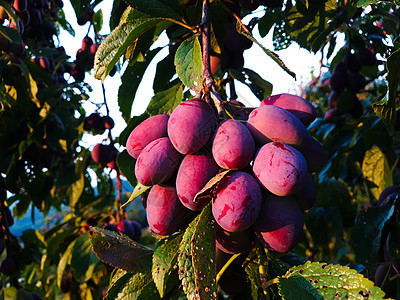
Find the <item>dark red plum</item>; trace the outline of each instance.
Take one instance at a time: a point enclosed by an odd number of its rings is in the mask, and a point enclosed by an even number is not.
[[[259,216],[253,226],[256,234],[263,246],[272,251],[280,253],[284,253],[289,251],[297,245],[303,232],[303,217],[302,212],[296,200],[292,196],[286,197],[281,197],[271,194],[269,194],[264,197],[263,202]]]
[[[308,167],[308,171],[312,173],[320,171],[323,167],[327,161],[326,154],[324,149],[320,143],[317,140],[310,136],[307,143],[305,145],[300,151],[303,155],[307,163]]]
[[[215,160],[220,167],[226,169],[242,169],[248,166],[254,155],[255,151],[255,143],[251,134],[244,124],[232,119],[221,122],[214,135],[212,146],[212,153]]]
[[[132,239],[133,239],[136,237],[135,230],[134,228],[129,220],[123,219],[118,223],[117,228],[120,232],[126,235]]]
[[[296,149],[284,143],[273,142],[267,144],[260,148],[254,160],[253,169],[255,176],[264,188],[274,194],[280,196],[286,196],[291,195],[299,191],[303,187],[304,179],[307,174],[307,164],[303,155]]]
[[[307,126],[316,119],[316,111],[313,105],[309,102],[303,98],[299,96],[286,93],[282,93],[284,94],[279,94],[270,96],[261,101],[260,106],[268,105],[272,105],[280,107],[290,112],[296,116],[305,126]]]
[[[208,181],[218,173],[219,169],[212,156],[205,151],[200,151],[195,154],[185,156],[180,165],[176,180],[176,187],[178,196],[183,205],[193,211],[201,210],[208,202],[201,201],[193,202],[195,196],[205,185]]]
[[[130,134],[127,140],[126,147],[129,154],[133,157],[137,159],[141,151],[150,143],[159,138],[168,136],[167,131],[167,125],[169,117],[168,115],[156,115],[147,119],[139,124]]]
[[[115,155],[113,155],[113,150],[116,150],[113,146],[109,145],[101,144],[99,143],[94,146],[91,152],[91,156],[94,162],[98,164],[104,165],[106,164],[115,158]]]
[[[400,187],[396,185],[392,185],[387,187],[380,193],[378,200],[378,202],[380,205],[385,204],[391,204],[393,203],[388,203],[388,197],[393,194],[400,194]]]
[[[160,235],[169,235],[176,231],[180,224],[184,216],[188,211],[181,203],[178,198],[175,187],[171,187],[158,185],[154,185],[151,189],[147,198],[147,206],[146,210],[147,214],[147,220],[150,227],[153,232]]]
[[[135,165],[135,174],[138,182],[146,186],[163,183],[164,182],[171,178],[178,168],[181,160],[181,155],[176,150],[168,137],[164,137],[155,140],[149,144],[143,149],[138,158]]]
[[[176,107],[172,113],[168,121],[168,135],[175,148],[182,154],[193,154],[202,148],[213,134],[216,126],[216,116],[211,106],[206,102],[195,98],[183,102]]]
[[[294,196],[303,212],[312,208],[316,201],[316,193],[314,183],[312,177],[308,174],[306,174],[305,177],[304,183],[302,189],[294,195]]]
[[[264,144],[272,141],[285,143],[298,148],[303,147],[305,142],[309,139],[309,134],[306,128],[297,117],[285,109],[272,105],[265,105],[257,108],[250,113],[247,126],[257,143]]]
[[[253,233],[252,227],[240,232],[230,232],[223,229],[220,226],[216,225],[216,247],[222,251],[229,254],[233,254],[242,253],[250,250],[252,246],[253,238],[254,233]]]
[[[249,174],[241,171],[236,171],[225,177],[221,180],[215,188],[214,193],[215,196],[213,200],[212,207],[213,216],[218,224],[220,226],[225,230],[232,232],[242,231],[248,228],[253,224],[257,217],[260,209],[262,197],[261,188],[255,178]]]

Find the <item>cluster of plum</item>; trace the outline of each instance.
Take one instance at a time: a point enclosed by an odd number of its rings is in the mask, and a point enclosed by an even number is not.
[[[328,98],[328,103],[329,109],[325,115],[325,119],[330,120],[337,116],[341,115],[343,112],[343,108],[355,118],[361,117],[363,113],[363,106],[356,94],[366,86],[367,82],[366,78],[359,72],[363,66],[373,66],[376,62],[376,56],[367,48],[360,48],[354,53],[349,51],[345,57],[344,60],[336,64],[329,79],[329,84],[331,92]],[[348,90],[351,93],[343,93]],[[340,99],[344,96],[347,99]]]
[[[95,112],[87,116],[84,120],[83,129],[86,131],[94,130],[92,131],[97,132],[103,132],[107,129],[110,130],[114,127],[115,123],[113,119],[108,115],[102,116],[99,113]]]
[[[137,241],[139,240],[142,234],[142,227],[140,223],[134,220],[122,219],[116,224],[112,222],[107,223],[102,227],[105,229],[116,232],[125,234],[127,236],[131,238],[132,240]]]
[[[386,224],[382,232],[381,241],[381,252],[383,260],[383,264],[379,265],[375,274],[375,283],[383,288],[388,295],[392,293],[393,287],[395,292],[397,287],[389,286],[392,284],[388,281],[386,281],[386,286],[383,286],[385,277],[389,274],[390,277],[400,274],[400,258],[393,255],[395,249],[390,249],[394,247],[398,247],[397,240],[399,221],[398,209]],[[393,205],[396,199],[400,199],[400,187],[395,184],[384,189],[381,193],[378,200],[378,206]],[[395,298],[396,293],[394,293],[393,298]]]
[[[217,124],[217,117],[212,107],[206,102],[196,98],[185,101],[178,105],[170,115],[155,115],[144,121],[133,130],[128,138],[126,146],[129,154],[136,159],[135,174],[139,183],[146,186],[152,186],[145,199],[148,224],[153,232],[160,235],[168,235],[179,229],[189,211],[199,212],[210,202],[210,197],[196,197],[200,190],[223,169],[229,171],[217,181],[210,192],[212,200],[212,212],[217,224],[216,241],[218,248],[228,253],[242,252],[251,247],[254,231],[265,247],[276,252],[287,252],[297,244],[303,232],[303,219],[302,210],[309,210],[315,202],[315,191],[312,178],[309,173],[321,169],[325,162],[325,155],[322,146],[310,136],[306,128],[316,117],[316,112],[312,104],[300,97],[288,94],[282,94],[269,97],[263,100],[260,106],[250,113],[246,125],[242,122],[232,119],[225,120]]]
[[[85,77],[85,72],[90,70],[93,68],[95,55],[99,46],[99,44],[93,42],[93,41],[89,36],[85,36],[82,41],[82,47],[77,51],[76,56],[71,72],[71,76],[78,82],[83,81]]]

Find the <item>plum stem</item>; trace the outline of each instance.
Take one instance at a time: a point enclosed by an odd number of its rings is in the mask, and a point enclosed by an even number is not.
[[[208,103],[207,98],[210,97],[213,102],[219,114],[223,109],[223,105],[224,101],[219,93],[214,80],[211,74],[210,59],[210,26],[209,7],[210,5],[209,0],[203,0],[202,19],[200,25],[202,37],[202,54],[203,70],[202,74],[203,86],[204,94]]]
[[[218,286],[218,284],[219,280],[228,267],[229,267],[234,260],[241,255],[241,253],[237,253],[230,257],[230,258],[221,269],[218,273],[216,277],[216,282]]]

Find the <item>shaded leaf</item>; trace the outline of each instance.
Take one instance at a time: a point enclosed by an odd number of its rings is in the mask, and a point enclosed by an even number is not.
[[[71,267],[74,271],[75,278],[80,282],[85,282],[91,278],[93,274],[94,268],[98,261],[98,259],[92,250],[89,233],[88,231],[77,238],[72,248],[71,257]]]
[[[117,295],[130,279],[133,275],[133,274],[127,272],[116,268],[111,276],[110,282],[107,293],[103,300],[112,300],[116,299]]]
[[[159,92],[154,95],[151,100],[146,110],[149,115],[152,116],[160,114],[170,114],[183,100],[183,86],[180,82],[172,87],[164,91]]]
[[[388,91],[384,99],[380,101],[373,104],[373,109],[378,117],[382,118],[390,134],[393,135],[394,133],[394,125],[396,121],[396,105],[397,89],[400,84],[400,50],[394,52],[388,57],[387,62],[387,69],[388,71],[386,79],[388,87]]]
[[[70,1],[75,12],[77,18],[81,17],[85,13],[89,6],[90,2],[90,0],[70,0]]]
[[[126,178],[131,185],[132,186],[136,186],[137,182],[135,175],[135,166],[136,160],[130,155],[129,154],[126,149],[117,155],[117,161],[118,167],[121,172]]]
[[[244,68],[240,69],[241,70],[231,69],[230,73],[234,79],[238,80],[248,86],[256,97],[260,100],[264,99],[271,95],[273,87],[271,83],[265,80],[258,74],[252,70]]]
[[[176,52],[174,61],[176,69],[177,74],[179,78],[183,83],[183,84],[191,89],[196,90],[202,88],[202,59],[201,48],[200,44],[198,40],[198,35],[195,35],[182,42]]]
[[[171,275],[175,268],[177,262],[178,252],[179,246],[182,239],[182,234],[175,236],[170,237],[172,238],[167,238],[160,241],[158,246],[154,253],[153,257],[153,261],[152,272],[154,282],[161,297],[163,297],[169,291],[166,291],[168,281]]]
[[[195,279],[195,284],[199,295],[199,299],[217,299],[216,269],[215,264],[215,222],[212,214],[211,203],[209,203],[203,210],[198,219],[191,241],[191,250]]]
[[[153,17],[157,17],[170,18],[178,20],[182,18],[179,8],[180,8],[178,0],[170,0],[166,1],[158,0],[125,0],[127,4],[137,10],[147,14]]]
[[[392,171],[386,158],[386,157],[377,145],[373,145],[371,149],[367,150],[364,157],[362,165],[362,169],[363,177],[370,182],[374,184],[374,186],[370,188],[375,198],[378,199],[381,192],[388,186],[393,185]]]
[[[363,299],[383,299],[384,293],[381,289],[375,286],[373,282],[364,277],[356,271],[345,266],[335,265],[316,262],[311,263],[309,261],[304,264],[290,269],[286,274],[280,277],[278,283],[281,296],[285,299]]]
[[[147,68],[154,57],[162,48],[157,48],[147,53],[144,61],[140,62],[136,61],[133,65],[127,67],[124,73],[121,77],[121,84],[118,91],[118,104],[123,117],[126,121],[131,118],[132,105],[135,99],[137,90],[143,78],[143,76]]]
[[[236,30],[237,28],[238,32],[242,34],[255,43],[259,46],[260,46],[263,51],[272,59],[286,72],[295,79],[296,79],[296,74],[289,69],[279,57],[277,54],[271,51],[266,48],[251,35],[249,33],[246,28],[241,27],[239,23],[237,23]]]
[[[357,261],[358,262],[368,266],[376,262],[376,257],[381,244],[382,231],[387,221],[390,219],[394,212],[394,206],[384,205],[385,206],[370,207],[360,212],[355,221],[355,226],[351,231],[351,238],[350,243],[356,255]]]
[[[113,266],[132,273],[141,272],[147,272],[151,270],[153,250],[143,246],[126,237],[110,231],[98,228],[92,228],[90,232],[93,250],[102,261]]]
[[[11,41],[15,43],[20,44],[23,42],[19,33],[16,29],[1,25],[0,26],[0,34],[1,34]]]

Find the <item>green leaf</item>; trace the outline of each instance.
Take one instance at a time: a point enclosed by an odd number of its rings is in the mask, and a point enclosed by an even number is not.
[[[81,17],[86,11],[88,8],[91,1],[89,0],[70,0],[71,3],[73,8],[74,8],[75,13],[77,18]]]
[[[203,210],[198,219],[191,241],[191,252],[195,278],[195,284],[199,295],[199,299],[217,299],[216,269],[215,264],[215,222],[212,213],[211,203],[209,203]]]
[[[122,23],[113,30],[100,45],[95,57],[94,70],[95,78],[98,79],[104,80],[115,64],[125,52],[129,45],[130,45],[141,35],[151,28],[164,21],[162,18],[149,18],[148,16],[137,13],[132,17],[130,13],[130,18],[126,23]],[[166,24],[170,22],[165,21]]]
[[[99,9],[93,16],[92,22],[94,26],[94,28],[96,32],[100,32],[102,28],[103,24],[103,14],[101,9]]]
[[[284,19],[286,28],[290,33],[291,38],[297,42],[302,47],[314,52],[317,52],[327,39],[332,30],[333,30],[341,26],[341,22],[336,22],[335,21],[328,22],[336,12],[335,10],[338,5],[337,0],[327,0],[323,1],[311,1],[308,6],[301,2],[297,1],[295,6],[292,7],[289,11],[285,11]],[[327,29],[331,26],[331,30]]]
[[[147,14],[153,17],[157,17],[170,18],[180,20],[182,17],[179,10],[178,11],[179,6],[179,2],[176,0],[160,1],[162,0],[125,0],[127,4],[137,10]]]
[[[193,90],[201,89],[202,85],[202,60],[201,47],[198,39],[198,35],[195,35],[182,42],[176,52],[174,62],[176,69],[177,74],[183,84]]]
[[[365,7],[371,4],[379,2],[378,0],[358,0],[356,4],[357,7]]]
[[[76,240],[74,240],[68,247],[64,253],[59,261],[57,268],[57,283],[58,287],[61,287],[61,284],[63,276],[65,269],[68,264],[70,260],[72,251],[74,246],[76,242]]]
[[[78,282],[85,282],[91,278],[93,274],[94,269],[98,261],[98,259],[95,254],[92,250],[89,233],[88,231],[77,238],[72,249],[71,258],[71,267],[74,271],[74,275]]]
[[[179,246],[182,239],[182,235],[178,235],[171,238],[167,238],[160,241],[158,246],[156,250],[153,255],[153,259],[152,272],[154,282],[161,297],[163,297],[168,291],[166,290],[168,281],[171,275],[175,268],[177,262],[178,252]]]
[[[121,300],[146,300],[161,299],[158,293],[154,283],[152,279],[152,275],[150,271],[146,273],[137,273],[132,276],[129,281],[118,295],[116,299]]]
[[[128,205],[131,202],[137,197],[139,196],[146,191],[152,187],[150,186],[145,186],[138,182],[134,189],[132,193],[131,194],[130,198],[121,206],[121,209],[125,209]]]
[[[249,33],[247,29],[242,27],[238,22],[236,28],[238,32],[242,34],[255,43],[272,59],[286,72],[295,79],[296,79],[296,74],[289,69],[279,57],[277,54],[271,51],[266,48],[251,35]]]
[[[106,295],[103,300],[115,300],[118,294],[121,290],[131,278],[133,274],[127,272],[116,268],[116,270],[115,268],[112,275],[111,275],[109,287]]]
[[[195,283],[195,279],[194,268],[192,263],[191,242],[192,237],[195,231],[198,220],[200,215],[198,215],[189,225],[186,230],[181,241],[178,252],[178,269],[179,279],[181,280],[183,289],[188,299],[191,300],[199,299],[199,294],[196,287]]]
[[[3,30],[12,29],[15,33],[11,33],[16,40],[12,39],[6,35],[5,36],[13,41],[17,43],[22,43],[22,40],[20,34],[19,35],[20,29],[20,25],[18,21],[19,19],[18,15],[16,15],[10,4],[12,2],[10,1],[0,0],[0,6],[4,7],[5,10],[9,17],[10,22],[16,24],[17,30],[9,27],[4,26],[0,26],[1,28],[0,32],[4,35],[4,34]],[[16,36],[13,35],[15,34]]]
[[[376,144],[372,148],[366,151],[363,161],[362,168],[363,177],[370,182],[374,184],[374,186],[370,188],[372,192],[376,199],[378,199],[381,192],[388,186],[393,185],[392,171],[386,158],[384,154]]]
[[[384,293],[381,289],[375,286],[373,282],[364,277],[355,270],[343,266],[309,261],[304,264],[290,269],[285,275],[278,278],[279,292],[284,299],[367,299],[383,299]]]
[[[135,175],[135,166],[136,160],[130,155],[129,154],[126,149],[120,153],[117,157],[117,161],[118,167],[121,172],[126,178],[131,185],[132,186],[136,186],[137,182]]]
[[[152,116],[160,114],[170,114],[183,100],[183,84],[179,83],[166,90],[156,93],[152,98],[146,110],[149,115]]]
[[[83,192],[84,188],[84,176],[85,175],[81,174],[79,179],[76,181],[71,185],[68,188],[67,194],[69,198],[69,204],[73,209],[75,206],[78,202]]]
[[[11,41],[15,43],[20,44],[23,42],[19,33],[16,29],[0,25],[0,34],[1,34]]]
[[[127,67],[124,73],[121,78],[122,83],[119,88],[118,95],[118,104],[123,117],[126,121],[131,118],[132,105],[136,97],[136,93],[140,83],[147,68],[154,57],[162,48],[157,48],[147,53],[143,62],[136,62],[132,65]]]
[[[244,68],[239,70],[231,69],[230,73],[234,79],[238,80],[249,87],[255,96],[260,100],[264,99],[271,95],[273,87],[271,83],[265,80],[258,74],[252,70]]]
[[[386,79],[388,87],[388,91],[384,99],[380,101],[373,104],[373,109],[378,117],[382,118],[390,134],[393,135],[394,133],[394,125],[396,121],[396,105],[397,89],[400,84],[400,50],[394,52],[388,57],[387,62],[387,69],[388,71]]]
[[[157,63],[157,66],[153,84],[153,89],[155,93],[159,92],[163,90],[167,89],[171,82],[171,80],[176,73],[175,72],[174,58],[176,50],[175,48],[170,47],[170,53],[162,60]]]
[[[127,237],[110,231],[98,228],[92,228],[90,232],[93,250],[100,259],[106,263],[132,273],[141,272],[147,272],[151,270],[153,250],[136,243]]]
[[[394,212],[394,205],[391,206],[387,205],[382,205],[384,206],[370,207],[360,212],[355,221],[355,225],[351,231],[351,238],[350,243],[356,255],[357,262],[361,263],[368,266],[376,262],[376,257],[381,244],[382,231],[387,221],[390,219]]]

